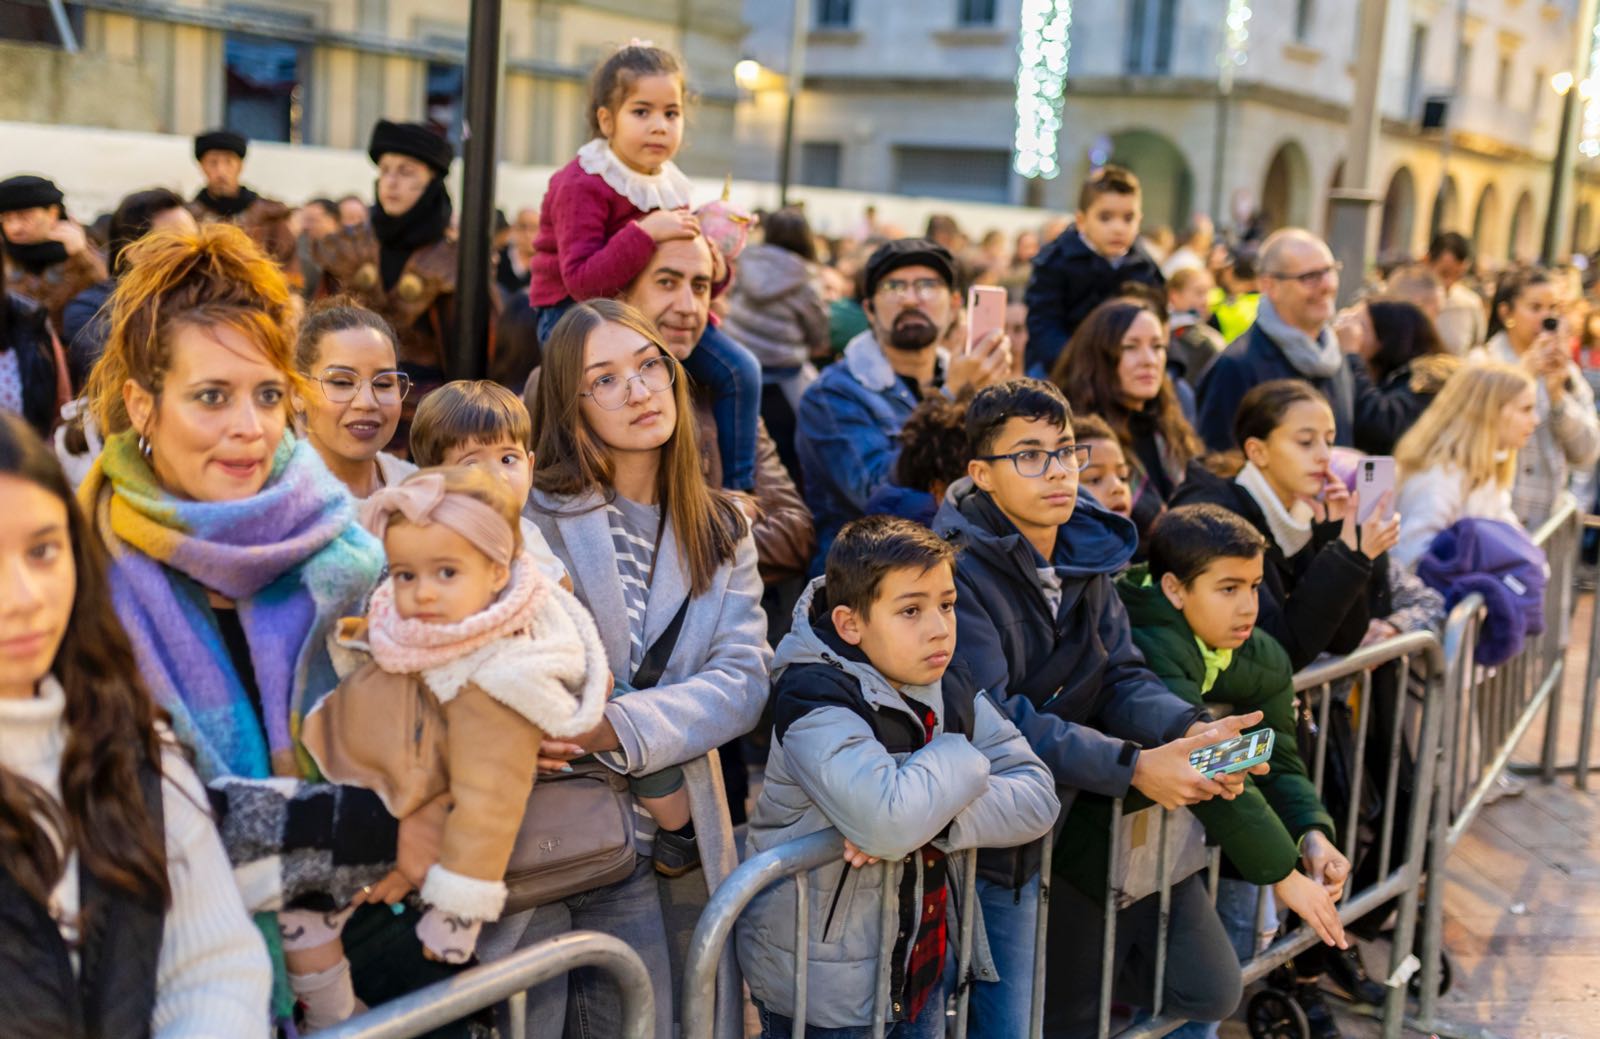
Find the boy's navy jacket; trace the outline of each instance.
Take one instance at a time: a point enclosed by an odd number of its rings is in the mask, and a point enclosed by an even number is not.
[[[1540,634],[1545,630],[1544,597],[1550,571],[1544,554],[1522,528],[1497,520],[1464,518],[1438,534],[1416,566],[1417,577],[1445,596],[1448,609],[1475,592],[1483,596],[1487,608],[1475,652],[1475,662],[1481,666],[1498,666],[1519,653],[1526,636]]]
[[[816,579],[797,602],[792,628],[779,645],[774,663],[774,731],[763,787],[750,820],[748,842],[752,854],[830,827],[895,870],[916,869],[915,891],[908,899],[902,886],[900,917],[914,924],[923,897],[921,848],[929,844],[948,852],[977,847],[1003,847],[1032,841],[1051,830],[1060,808],[1048,770],[960,664],[951,664],[938,685],[893,687],[862,653],[839,638],[833,626],[823,579]],[[865,1027],[872,1023],[880,929],[880,873],[872,869],[853,869],[840,860],[809,871],[809,1024],[832,1028]],[[792,1017],[794,1004],[795,890],[791,883],[769,886],[738,921],[738,960],[753,995],[770,1011]],[[972,963],[984,980],[996,978],[986,944],[978,942]],[[907,964],[901,959],[891,973],[891,1005],[900,1005]],[[961,891],[960,860],[952,859],[948,883],[952,905]],[[925,743],[921,708],[934,712],[934,731]],[[974,929],[975,940],[985,933],[980,919]],[[897,943],[908,959],[910,941]]]
[[[1079,324],[1098,305],[1119,295],[1124,284],[1132,281],[1164,290],[1165,281],[1158,265],[1138,240],[1117,266],[1090,248],[1075,226],[1062,233],[1036,256],[1026,291],[1028,342],[1025,359],[1027,370],[1048,373]]]
[[[1052,616],[1038,575],[1039,555],[986,493],[964,478],[952,486],[935,521],[935,530],[959,546],[956,663],[965,665],[1051,770],[1064,805],[1069,807],[1079,789],[1119,798],[1128,791],[1140,748],[1159,746],[1181,737],[1197,721],[1210,719],[1206,710],[1174,695],[1148,668],[1132,640],[1128,617],[1112,582],[1136,552],[1137,534],[1131,521],[1101,508],[1088,494],[1080,494],[1071,519],[1061,528],[1054,563],[1063,580],[1061,607]],[[1013,853],[985,853],[980,861],[986,876],[1023,882],[1037,865]]]

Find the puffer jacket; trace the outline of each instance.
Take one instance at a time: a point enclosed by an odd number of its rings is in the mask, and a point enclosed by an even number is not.
[[[1083,496],[1060,533],[1052,562],[1062,581],[1062,604],[1052,615],[1037,569],[1045,562],[988,495],[965,478],[951,486],[935,520],[934,530],[963,549],[957,562],[957,661],[963,662],[1051,770],[1063,804],[1069,807],[1080,790],[1119,798],[1129,790],[1140,751],[1182,737],[1195,722],[1210,718],[1205,709],[1176,697],[1147,667],[1132,639],[1127,615],[1115,591],[1112,578],[1132,559],[1138,540],[1132,523]],[[984,851],[979,864],[986,879],[1021,886],[1039,867],[1031,848]]]
[[[870,329],[851,340],[839,362],[829,366],[802,396],[797,417],[796,450],[802,468],[805,497],[814,517],[818,543],[811,574],[819,574],[833,538],[846,522],[864,515],[869,499],[879,487],[890,480],[900,448],[899,431],[919,402],[918,397],[892,369],[882,347]],[[936,347],[938,371],[944,371],[948,363],[948,353]]]
[[[913,854],[928,843],[943,851],[1015,845],[1035,840],[1053,826],[1059,807],[1049,772],[960,664],[951,666],[938,686],[908,686],[897,692],[857,648],[845,644],[832,627],[823,580],[817,578],[802,596],[775,662],[775,725],[764,785],[749,825],[749,849],[754,854],[832,826],[899,874],[907,863],[919,873],[909,900],[898,877],[892,882],[914,915],[923,898],[921,857]],[[838,860],[809,873],[809,1024],[831,1028],[870,1027],[876,984],[881,889],[877,870],[855,869]],[[791,884],[779,884],[758,895],[737,925],[738,957],[753,995],[776,1014],[792,1015],[794,1003],[795,892]],[[910,941],[896,945],[902,956],[891,976],[891,1014],[899,1021]],[[925,746],[922,721],[907,701],[932,709],[937,729]],[[948,882],[953,903],[961,889],[959,860],[952,860]],[[985,933],[980,918],[974,937]]]
[[[1490,519],[1465,518],[1439,533],[1417,565],[1417,575],[1428,585],[1443,595],[1449,609],[1474,592],[1485,599],[1486,611],[1475,650],[1475,662],[1480,666],[1497,666],[1518,654],[1526,637],[1545,631],[1545,597],[1550,568],[1543,552],[1518,525]]]
[[[728,293],[728,310],[722,330],[746,348],[760,361],[763,370],[797,369],[828,348],[829,316],[811,265],[800,256],[779,246],[760,244],[749,246],[738,259],[738,271]]]

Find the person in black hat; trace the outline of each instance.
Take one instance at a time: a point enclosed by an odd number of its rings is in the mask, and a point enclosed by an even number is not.
[[[796,448],[804,476],[805,497],[815,519],[819,544],[812,571],[818,573],[835,533],[848,521],[863,515],[868,498],[889,479],[899,450],[900,427],[925,395],[939,391],[952,398],[1012,376],[1016,359],[1002,328],[985,335],[969,351],[952,356],[937,345],[959,317],[961,302],[955,288],[955,262],[948,250],[927,239],[900,239],[883,244],[869,259],[865,268],[863,304],[870,327],[849,342],[839,363],[829,366],[801,398],[797,419]]]
[[[103,257],[89,242],[84,229],[64,215],[64,195],[53,182],[40,176],[20,175],[0,181],[0,232],[7,261],[5,287],[42,307],[55,328],[60,329],[64,306],[78,293],[108,277]]]
[[[199,223],[229,222],[240,226],[284,271],[292,286],[299,288],[303,282],[297,252],[297,236],[291,225],[292,211],[286,204],[260,195],[239,181],[249,142],[243,135],[217,128],[197,135],[194,142],[194,155],[206,179],[206,186],[197,193],[188,209]]]
[[[368,155],[379,168],[369,226],[349,227],[316,243],[314,257],[323,270],[322,293],[349,293],[365,306],[383,315],[398,332],[400,366],[410,377],[413,390],[406,398],[401,424],[388,450],[405,457],[415,403],[446,379],[444,367],[454,333],[457,246],[451,226],[452,205],[443,180],[455,155],[451,144],[425,124],[380,120],[372,131]]]

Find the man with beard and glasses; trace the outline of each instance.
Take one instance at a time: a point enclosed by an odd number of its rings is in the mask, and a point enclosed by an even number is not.
[[[304,285],[298,254],[298,237],[291,223],[292,211],[285,203],[261,196],[239,181],[249,142],[244,136],[224,129],[215,129],[197,135],[194,141],[194,156],[207,182],[188,206],[198,223],[226,222],[238,225],[283,270],[292,287],[298,290]]]
[[[927,394],[941,392],[952,399],[1009,377],[1013,367],[1012,346],[1003,329],[994,330],[974,344],[971,352],[952,355],[937,345],[955,321],[961,303],[955,290],[954,259],[946,249],[927,239],[900,239],[884,244],[869,259],[863,273],[863,306],[870,326],[848,343],[839,362],[829,366],[801,398],[797,419],[796,450],[802,469],[805,495],[817,525],[818,547],[812,570],[818,574],[834,536],[845,523],[864,514],[869,497],[890,478],[900,446],[899,434],[905,420]]]
[[[7,272],[3,288],[26,298],[46,312],[53,328],[61,329],[64,307],[77,294],[109,276],[102,255],[89,243],[84,229],[64,214],[64,195],[54,182],[40,176],[20,175],[0,181],[0,236],[3,240]]]

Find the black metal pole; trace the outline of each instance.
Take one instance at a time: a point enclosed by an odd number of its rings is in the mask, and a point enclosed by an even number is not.
[[[781,148],[779,190],[779,206],[786,207],[789,203],[789,191],[792,180],[793,144],[796,102],[795,94],[791,93],[786,100],[786,109]]]
[[[455,340],[446,360],[447,376],[452,379],[482,379],[487,370],[491,310],[489,294],[497,156],[498,105],[502,75],[502,0],[471,0],[465,83],[465,121]]]
[[[1563,216],[1566,206],[1567,187],[1570,182],[1570,150],[1573,122],[1579,94],[1579,84],[1575,81],[1561,98],[1562,108],[1556,153],[1552,166],[1552,187],[1545,220],[1540,261],[1547,266],[1558,262]]]

